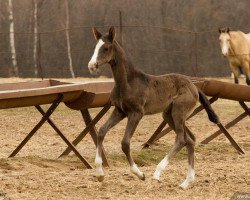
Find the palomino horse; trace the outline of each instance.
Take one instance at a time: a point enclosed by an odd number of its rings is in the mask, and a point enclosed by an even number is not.
[[[125,134],[121,143],[122,149],[126,156],[130,165],[131,172],[135,174],[140,180],[145,180],[145,175],[139,169],[135,163],[130,153],[130,141],[140,120],[142,119],[143,115],[163,112],[163,119],[176,131],[176,140],[174,145],[167,156],[159,163],[154,174],[153,178],[159,180],[161,172],[167,165],[172,157],[185,146],[187,147],[189,168],[186,179],[180,186],[185,189],[193,182],[195,177],[194,168],[194,152],[195,138],[191,132],[185,127],[185,122],[187,118],[192,112],[199,98],[202,104],[205,108],[211,121],[215,123],[219,123],[219,119],[212,109],[206,97],[202,92],[197,90],[195,86],[186,76],[177,74],[171,74],[160,76],[155,76],[146,74],[134,68],[133,64],[129,61],[124,50],[115,39],[115,28],[111,27],[108,34],[103,36],[96,28],[92,28],[97,43],[92,57],[89,62],[88,67],[91,73],[95,73],[101,65],[109,63],[114,77],[115,85],[111,93],[111,102],[115,107],[111,115],[104,125],[100,128],[97,141],[97,149],[95,161],[96,169],[96,175],[99,181],[104,180],[104,172],[102,167],[101,146],[107,131],[126,117],[128,118]]]
[[[234,75],[234,77],[235,83],[239,83],[238,82],[239,71],[243,71],[246,77],[246,82],[249,86],[250,84],[250,34],[246,34],[240,31],[230,31],[229,28],[225,28],[227,29],[219,29],[220,36],[219,37],[221,50],[223,55],[226,56],[229,62],[229,65]]]

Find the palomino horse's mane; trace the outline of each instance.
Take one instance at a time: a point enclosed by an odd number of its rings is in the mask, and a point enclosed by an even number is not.
[[[229,52],[231,52],[233,53],[229,55],[234,56],[236,55],[234,49],[234,45],[232,41],[230,40],[229,44],[230,44],[229,48]],[[233,38],[231,33],[233,32],[228,32],[228,36],[229,34],[230,38]]]
[[[236,48],[235,45],[245,39],[248,39],[244,36],[245,34],[245,33],[241,31],[231,31],[227,33],[229,34],[231,41],[230,39],[229,45],[230,43],[229,51],[233,52],[229,55],[233,56],[237,56],[237,52],[235,52]]]

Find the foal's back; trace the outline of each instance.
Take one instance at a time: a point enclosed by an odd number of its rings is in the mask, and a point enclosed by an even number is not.
[[[194,100],[195,103],[198,99],[198,93],[197,89],[193,83],[189,80],[187,76],[182,75],[178,74],[168,74],[164,75],[158,76],[147,75],[148,79],[148,90],[145,107],[146,114],[151,114],[159,112],[161,112],[166,109],[167,109],[170,104],[178,97],[182,95],[186,100],[191,99],[189,100]]]

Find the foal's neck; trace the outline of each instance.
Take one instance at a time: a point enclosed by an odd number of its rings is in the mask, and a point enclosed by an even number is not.
[[[131,79],[134,77],[135,71],[135,70],[132,64],[128,59],[126,54],[122,47],[121,47],[117,41],[114,41],[114,57],[110,62],[111,67],[115,82],[115,85],[120,92],[121,97],[122,96],[126,96],[127,95],[128,83],[129,79]]]

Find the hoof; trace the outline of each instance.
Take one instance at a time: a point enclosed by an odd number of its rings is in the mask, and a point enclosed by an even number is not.
[[[153,173],[153,179],[158,181],[159,183],[160,181],[160,173],[158,171],[155,171],[154,175]]]
[[[192,185],[193,181],[189,181],[189,182],[185,180],[182,184],[178,185],[184,190],[185,190],[189,189]]]
[[[154,178],[153,176],[153,180],[152,178],[153,182],[157,183],[161,183],[160,179]]]
[[[98,181],[101,182],[104,180],[104,176],[97,176]]]
[[[179,186],[184,190],[188,189],[188,185],[182,184],[180,185]]]
[[[189,187],[189,185],[181,184],[180,183],[180,187],[184,190],[187,190]]]
[[[143,172],[142,177],[139,178],[144,181],[145,181],[146,177],[145,179],[145,174]]]

